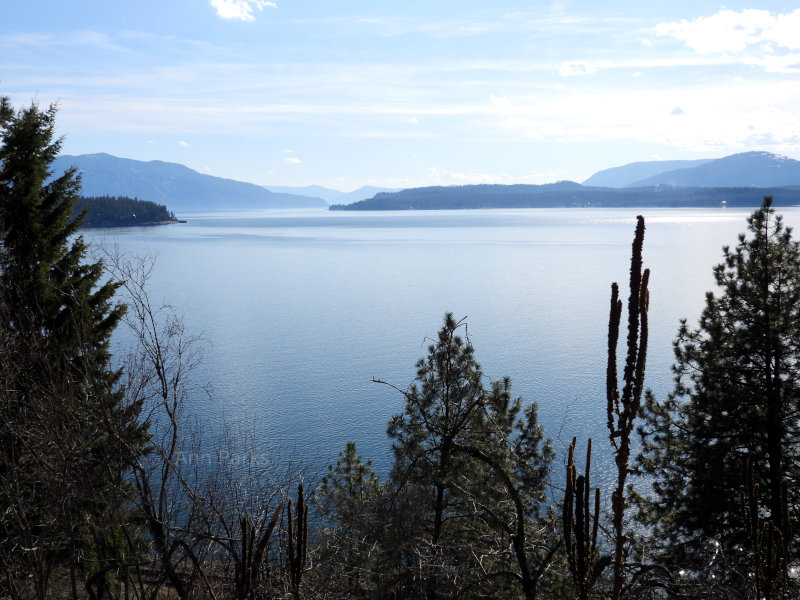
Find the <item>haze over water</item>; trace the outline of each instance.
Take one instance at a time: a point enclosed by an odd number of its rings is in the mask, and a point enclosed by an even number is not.
[[[646,383],[662,399],[672,388],[672,343],[682,317],[696,324],[707,290],[713,289],[712,266],[720,262],[722,245],[735,245],[751,210],[723,209],[558,209],[348,213],[311,210],[187,215],[188,224],[85,232],[86,240],[116,244],[124,251],[159,254],[151,283],[154,299],[171,302],[183,316],[188,331],[207,339],[204,361],[193,376],[198,384],[210,383],[210,394],[196,394],[192,409],[209,432],[222,420],[244,423],[264,446],[290,448],[323,467],[351,440],[383,475],[391,462],[390,444],[384,432],[389,417],[403,408],[401,393],[371,380],[378,377],[403,389],[414,380],[416,360],[425,355],[446,311],[466,320],[470,339],[487,380],[510,376],[514,393],[539,404],[539,419],[560,455],[573,436],[594,438],[598,465],[608,456],[605,408],[606,339],[611,281],[619,282],[626,303],[628,273],[636,213],[646,216],[644,265],[650,268],[650,337]],[[800,224],[800,208],[780,209],[788,225]],[[127,343],[121,331],[116,343]]]

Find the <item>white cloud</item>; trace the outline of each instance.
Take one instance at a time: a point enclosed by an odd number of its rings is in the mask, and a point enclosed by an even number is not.
[[[254,21],[253,8],[261,10],[266,7],[277,8],[277,4],[275,2],[260,0],[210,0],[211,6],[215,8],[219,17],[225,19],[235,19],[245,21]]]
[[[504,97],[499,97],[494,95],[490,95],[490,104],[494,106],[503,107],[510,107],[512,103],[508,98]]]
[[[300,164],[300,159],[296,157],[288,157],[283,160],[287,163],[294,164]]]
[[[571,61],[563,64],[559,69],[560,75],[566,77],[571,76],[588,75],[596,72],[596,67],[582,61]]]
[[[182,140],[177,142],[179,143],[178,144],[183,147],[189,147],[189,143],[186,142]]]
[[[800,8],[786,14],[773,14],[766,10],[754,9],[746,9],[739,12],[728,9],[724,9],[708,17],[702,17],[691,21],[683,20],[679,22],[661,23],[655,27],[656,34],[663,37],[670,37],[684,41],[687,46],[701,53],[724,52],[741,52],[752,46],[769,46],[771,51],[773,45],[794,50],[800,48],[800,37],[797,33],[800,29]]]
[[[522,137],[533,142],[564,143],[583,141],[601,141],[608,144],[619,141],[672,145],[676,149],[709,152],[727,151],[731,153],[755,147],[757,141],[763,147],[779,153],[798,152],[794,141],[800,138],[800,116],[795,109],[800,103],[800,87],[790,80],[758,83],[714,80],[674,89],[657,88],[594,90],[571,94],[552,94],[529,103],[515,102],[514,118],[492,122],[496,132],[504,131],[511,137],[518,139]],[[677,107],[685,113],[678,117],[671,114]],[[765,106],[764,98],[769,98],[769,104]]]
[[[430,182],[441,184],[455,184],[459,185],[471,184],[500,183],[504,180],[508,180],[509,176],[505,174],[491,174],[471,172],[456,172],[444,169],[440,169],[435,167],[428,167]]]
[[[770,54],[766,54],[760,57],[748,58],[743,61],[744,63],[763,67],[767,72],[778,73],[787,73],[796,74],[800,73],[800,53],[788,53],[778,56]]]
[[[790,13],[775,16],[770,26],[769,35],[765,36],[766,40],[780,46],[794,50],[800,49],[800,40],[798,37],[798,31],[800,31],[800,9],[797,9]]]
[[[412,124],[416,124],[419,122],[417,117],[411,117],[407,119],[406,122]]]
[[[383,140],[426,138],[419,148],[450,140],[457,146],[480,140],[522,143],[540,140],[547,143],[579,140],[669,143],[688,149],[716,147],[721,143],[743,144],[772,139],[787,147],[800,132],[799,52],[789,51],[774,40],[751,43],[747,54],[719,53],[703,54],[684,48],[684,41],[642,33],[654,42],[652,50],[642,46],[634,31],[626,40],[633,52],[618,54],[594,51],[589,40],[554,60],[549,52],[538,61],[529,56],[441,62],[413,58],[399,66],[380,54],[363,63],[329,62],[326,56],[300,63],[295,56],[283,61],[263,61],[263,54],[244,47],[224,52],[210,44],[198,46],[202,60],[194,64],[184,60],[195,48],[190,42],[175,43],[161,38],[152,54],[164,58],[147,69],[140,65],[131,43],[133,63],[112,70],[106,64],[63,72],[54,67],[42,77],[39,68],[18,69],[16,89],[44,89],[43,100],[62,97],[61,126],[67,132],[121,131],[134,133],[180,152],[177,140],[197,139],[197,134],[276,136],[272,159],[277,164],[300,154],[287,145],[306,135],[304,127],[313,129],[314,135]],[[498,178],[454,163],[441,166],[453,169],[453,182]],[[686,105],[686,116],[670,117],[672,109]],[[0,39],[0,51],[15,52],[7,39]],[[54,38],[47,47],[70,44],[69,39]],[[104,44],[102,37],[86,35],[91,43]],[[764,71],[790,74],[761,78]],[[299,171],[290,167],[284,162],[284,171]],[[594,72],[592,76],[566,78]]]

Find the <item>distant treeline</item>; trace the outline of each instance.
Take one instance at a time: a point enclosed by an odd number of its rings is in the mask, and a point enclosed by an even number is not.
[[[73,213],[73,217],[88,209],[81,226],[87,228],[122,227],[154,224],[177,221],[173,212],[168,210],[166,206],[149,201],[126,197],[100,196],[102,197],[81,197],[76,203]]]
[[[544,185],[479,185],[413,188],[392,193],[380,193],[372,198],[346,205],[332,205],[329,210],[426,210],[504,208],[604,207],[706,207],[726,205],[731,206],[757,206],[765,195],[773,197],[775,206],[788,206],[800,203],[800,186],[768,188],[682,188],[674,187],[622,188],[585,187],[573,182],[561,182]]]

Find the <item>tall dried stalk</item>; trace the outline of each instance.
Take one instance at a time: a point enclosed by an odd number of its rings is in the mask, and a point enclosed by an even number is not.
[[[276,526],[283,508],[282,503],[274,511],[271,518],[259,537],[256,527],[250,524],[246,516],[242,518],[240,523],[242,535],[240,560],[235,565],[235,584],[237,600],[248,600],[257,586],[261,567],[270,538]]]
[[[642,270],[642,250],[645,227],[644,217],[638,216],[632,251],[629,286],[627,351],[623,377],[623,388],[621,394],[618,388],[617,373],[617,347],[622,311],[622,304],[617,283],[612,283],[608,338],[607,395],[607,412],[610,441],[614,449],[617,472],[617,484],[612,496],[613,532],[615,545],[612,599],[619,600],[624,582],[624,553],[626,538],[623,529],[623,522],[625,506],[625,484],[629,471],[630,437],[641,402],[647,351],[649,290],[648,292],[649,269]]]
[[[783,600],[788,598],[788,581],[789,541],[791,537],[791,524],[789,516],[788,483],[784,478],[781,483],[782,522],[778,525],[769,520],[763,520],[758,517],[760,512],[758,500],[759,484],[753,481],[753,462],[749,459],[746,474],[745,485],[741,487],[742,507],[752,547],[754,575],[756,587],[756,598],[770,600]]]
[[[298,494],[296,508],[296,515],[293,528],[292,509],[292,500],[288,501],[287,511],[288,517],[288,568],[292,593],[295,599],[300,599],[300,586],[303,573],[305,569],[307,552],[308,522],[308,504],[304,502],[303,487],[301,483],[298,487]]]
[[[590,503],[590,483],[591,437],[588,441],[585,468],[585,474],[578,476],[574,460],[576,440],[574,436],[568,454],[566,490],[562,517],[569,568],[576,590],[578,600],[588,600],[595,581],[604,566],[602,561],[597,561],[597,539],[600,502],[600,491],[596,488],[594,499],[594,510],[592,511]]]

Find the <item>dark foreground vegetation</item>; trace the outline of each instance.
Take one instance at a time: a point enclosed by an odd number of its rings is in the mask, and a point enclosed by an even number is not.
[[[165,205],[160,205],[149,201],[126,197],[107,196],[93,197],[80,197],[76,200],[72,215],[77,220],[81,214],[80,224],[81,228],[93,228],[124,227],[173,223],[178,222],[173,212],[169,211]]]
[[[645,224],[641,216],[636,223],[627,291],[611,285],[607,355],[607,404],[596,415],[608,423],[608,440],[573,440],[566,462],[560,465],[537,419],[537,406],[513,397],[510,380],[485,381],[463,322],[447,314],[410,386],[390,384],[404,399],[404,409],[387,424],[395,455],[390,473],[381,481],[351,443],[318,481],[288,457],[259,448],[253,435],[223,424],[212,440],[192,418],[187,403],[198,346],[169,308],[152,305],[146,283],[152,264],[146,257],[90,257],[72,216],[80,188],[72,169],[50,181],[48,170],[61,145],[53,137],[55,110],[32,106],[16,111],[3,98],[0,113],[0,597],[124,599],[409,598],[613,598],[797,598],[800,423],[800,250],[767,201],[748,219],[748,230],[714,270],[719,290],[709,294],[697,329],[681,324],[675,343],[675,390],[666,398],[654,398],[645,389],[650,274],[642,265]],[[592,482],[591,451],[602,445],[613,453],[616,475],[612,491],[603,494]],[[112,366],[108,339],[117,326],[131,327],[136,342],[119,371]],[[641,453],[632,455],[636,435],[641,437]]]

